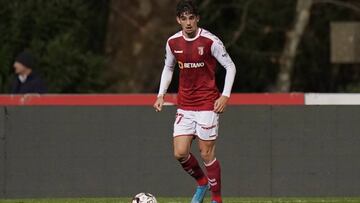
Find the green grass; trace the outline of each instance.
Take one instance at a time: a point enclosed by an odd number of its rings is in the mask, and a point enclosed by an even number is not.
[[[360,203],[360,197],[358,198],[225,198],[223,203]],[[5,200],[0,199],[0,203],[130,203],[131,198],[97,198],[83,199],[79,198],[77,199],[43,199]],[[190,203],[190,198],[158,198],[158,203]],[[207,198],[204,202],[205,203],[211,202]]]

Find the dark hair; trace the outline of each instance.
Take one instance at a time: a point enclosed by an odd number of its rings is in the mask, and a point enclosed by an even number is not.
[[[27,68],[34,69],[36,62],[34,56],[28,51],[26,50],[22,52],[16,57],[15,61],[20,63],[27,67]]]
[[[177,5],[176,10],[176,14],[179,18],[183,13],[195,14],[194,15],[198,16],[199,14],[199,12],[197,7],[195,3],[191,0],[180,0],[180,1]]]

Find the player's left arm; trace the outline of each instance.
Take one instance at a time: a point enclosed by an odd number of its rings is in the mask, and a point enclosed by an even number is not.
[[[230,97],[231,92],[235,77],[236,72],[236,68],[234,63],[231,58],[227,52],[225,47],[222,42],[218,39],[216,39],[213,43],[212,47],[211,48],[212,54],[217,60],[226,70],[225,82],[222,94],[215,102],[214,107],[214,112],[218,113],[222,113],[225,110],[228,100]]]

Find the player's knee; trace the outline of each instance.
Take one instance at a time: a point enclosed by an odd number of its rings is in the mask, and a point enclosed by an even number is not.
[[[184,160],[188,158],[189,154],[187,151],[175,151],[174,154],[175,159],[179,160],[180,161]]]
[[[207,163],[213,161],[215,159],[215,155],[214,150],[208,149],[203,149],[199,151],[201,152],[200,153],[202,158],[205,163]]]

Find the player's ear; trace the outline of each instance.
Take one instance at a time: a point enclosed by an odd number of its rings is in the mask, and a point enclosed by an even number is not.
[[[196,21],[199,22],[200,20],[200,16],[196,16]]]
[[[180,18],[177,16],[176,19],[179,25],[180,24],[181,24]]]

